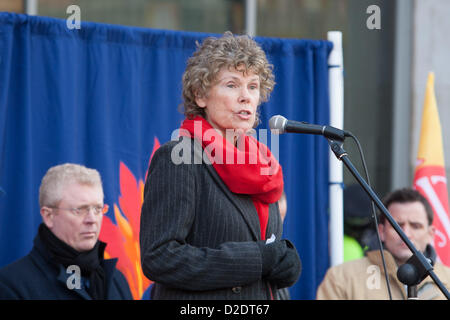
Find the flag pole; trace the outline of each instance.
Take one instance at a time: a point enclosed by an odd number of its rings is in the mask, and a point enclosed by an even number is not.
[[[342,163],[336,159],[330,150],[329,157],[329,231],[330,255],[330,262],[331,266],[337,265],[342,263],[344,254],[343,241],[343,171]],[[328,62],[329,72],[329,88],[330,110],[330,126],[343,129],[344,88],[343,77],[343,61],[342,38],[342,32],[338,31],[328,31],[327,36],[328,40],[333,43],[333,48],[329,56]]]

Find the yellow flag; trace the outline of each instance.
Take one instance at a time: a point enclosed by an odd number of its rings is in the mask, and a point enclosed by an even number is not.
[[[428,76],[424,106],[422,117],[421,133],[417,158],[418,162],[415,170],[417,170],[424,166],[433,165],[444,166],[443,143],[442,144],[441,126],[439,118],[437,106],[434,89],[434,73],[430,72]]]
[[[444,155],[441,128],[436,100],[434,89],[434,74],[430,73],[428,77],[425,96],[419,145],[414,180],[414,187],[428,199],[434,211],[434,217],[433,224],[436,229],[434,244],[439,259],[445,264],[450,266],[450,219],[448,205],[448,201],[447,184],[444,161]]]

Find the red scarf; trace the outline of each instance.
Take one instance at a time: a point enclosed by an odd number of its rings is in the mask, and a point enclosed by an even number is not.
[[[251,196],[259,218],[261,234],[261,240],[266,238],[265,230],[266,231],[269,215],[269,204],[278,201],[281,196],[283,189],[283,178],[281,166],[266,146],[251,136],[245,135],[240,136],[236,147],[211,126],[203,117],[198,116],[193,119],[185,119],[180,129],[180,135],[196,138],[201,143],[204,150],[216,171],[223,181],[232,192],[240,194],[247,194]]]

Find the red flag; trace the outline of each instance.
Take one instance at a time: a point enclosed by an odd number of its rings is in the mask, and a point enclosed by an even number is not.
[[[414,187],[428,199],[434,211],[434,217],[433,224],[436,230],[434,245],[439,258],[445,265],[450,266],[450,221],[448,201],[447,183],[445,170],[442,138],[441,129],[434,89],[434,74],[430,73],[428,77],[422,118],[422,122],[418,152],[414,180]]]

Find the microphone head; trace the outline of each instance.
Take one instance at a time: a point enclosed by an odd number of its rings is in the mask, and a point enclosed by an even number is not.
[[[284,117],[280,115],[274,115],[276,116],[272,116],[269,121],[269,127],[274,134],[281,134],[285,132],[285,128],[287,121],[288,120]]]
[[[397,273],[397,278],[403,283],[407,285],[411,286],[419,284],[422,280],[420,279],[420,275],[417,269],[414,265],[409,263],[405,263],[398,268]]]

